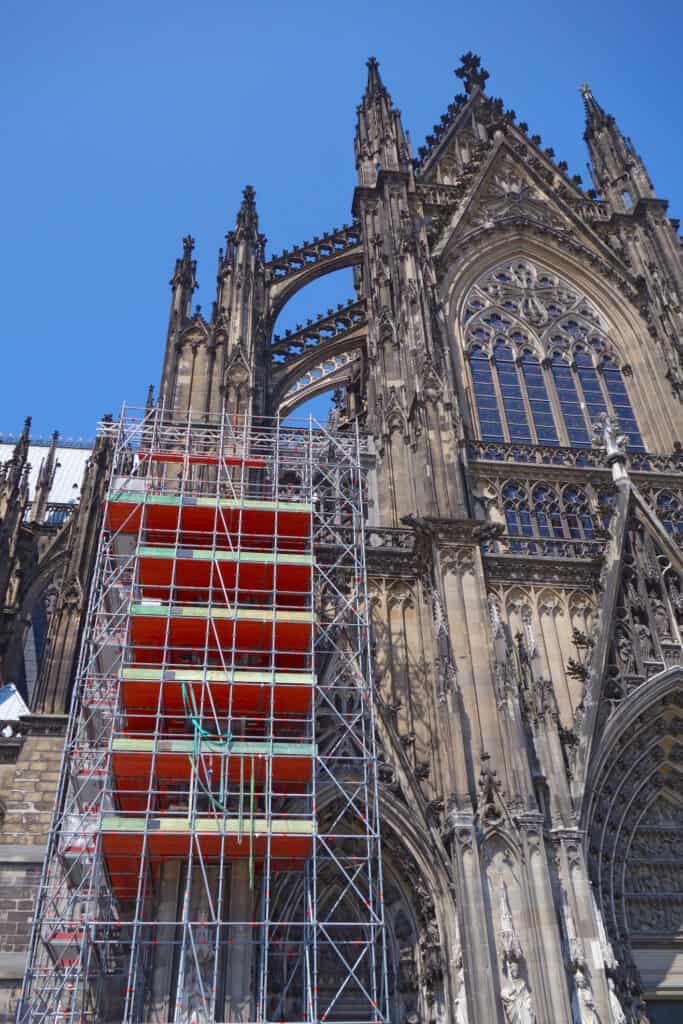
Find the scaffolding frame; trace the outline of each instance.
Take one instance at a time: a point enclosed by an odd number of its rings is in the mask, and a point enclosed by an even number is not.
[[[364,526],[368,448],[358,428],[334,433],[312,419],[304,426],[226,416],[181,417],[163,408],[124,408],[117,422],[101,422],[99,432],[112,446],[113,467],[89,599],[54,813],[38,896],[18,1019],[22,1024],[115,1021],[202,1024],[215,1021],[368,1024],[388,1023],[388,995]]]

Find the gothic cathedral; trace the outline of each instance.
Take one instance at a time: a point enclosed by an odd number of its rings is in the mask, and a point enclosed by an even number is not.
[[[248,186],[219,262],[216,300],[210,318],[192,307],[196,270],[189,236],[173,273],[170,321],[158,396],[147,403],[180,418],[288,416],[311,397],[333,390],[332,426],[366,435],[370,449],[365,533],[383,868],[388,1022],[400,1024],[666,1024],[683,1019],[683,259],[677,221],[670,218],[637,151],[585,84],[581,87],[594,188],[588,189],[485,87],[488,74],[470,52],[456,73],[463,87],[415,155],[374,58],[358,112],[353,222],[274,256],[259,229],[254,190]],[[28,484],[28,424],[0,476],[0,682],[16,682],[31,713],[5,723],[0,740],[0,1021],[14,1020],[47,838],[112,456],[105,429],[89,454],[78,505],[66,516],[47,515],[56,447],[53,443],[33,490]],[[315,279],[352,266],[356,298],[279,337],[274,322],[290,298]],[[47,626],[29,689],[24,658],[40,612]],[[226,1021],[270,1020],[245,999]],[[365,1022],[341,996],[327,1020]],[[205,1022],[206,1016],[180,1017],[169,1008],[162,1020]]]

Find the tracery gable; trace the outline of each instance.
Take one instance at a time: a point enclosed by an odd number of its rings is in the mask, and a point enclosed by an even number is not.
[[[442,258],[468,236],[508,225],[523,227],[534,227],[557,238],[570,237],[577,239],[586,250],[595,254],[595,260],[608,260],[611,265],[617,264],[621,273],[627,275],[628,271],[595,231],[587,224],[528,166],[514,153],[507,139],[501,139],[472,182],[468,197],[461,202],[434,246],[434,254]]]
[[[512,219],[524,219],[551,226],[558,230],[569,230],[570,219],[560,211],[554,201],[533,179],[523,166],[502,146],[489,166],[458,222],[458,230],[462,232],[481,227],[493,227],[496,222]]]
[[[592,638],[593,646],[586,674],[586,688],[577,725],[587,733],[584,738],[595,755],[599,750],[600,738],[613,717],[625,702],[632,699],[646,701],[648,692],[658,678],[675,666],[683,663],[683,554],[676,546],[669,533],[637,489],[632,488],[619,561],[620,569],[614,602],[606,593],[603,608],[614,608],[597,626],[604,642],[596,635]],[[591,715],[584,714],[592,705],[595,713]],[[600,647],[604,651],[601,665]],[[587,764],[586,777],[591,773]]]

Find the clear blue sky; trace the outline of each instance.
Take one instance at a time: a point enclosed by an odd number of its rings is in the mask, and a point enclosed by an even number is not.
[[[672,215],[683,217],[681,118],[683,3],[635,0],[476,2],[310,2],[135,0],[102,2],[5,0],[0,17],[0,98],[3,127],[1,277],[3,293],[0,432],[16,431],[27,413],[33,414],[36,434],[58,428],[65,436],[90,435],[101,413],[118,409],[122,400],[143,401],[147,383],[158,382],[168,310],[168,282],[184,233],[196,236],[200,301],[207,312],[214,296],[217,249],[232,226],[244,183],[253,183],[269,253],[351,220],[355,107],[364,88],[367,56],[374,55],[417,149],[459,88],[453,72],[464,50],[478,51],[491,74],[487,91],[499,96],[587,181],[579,84],[585,79],[644,156],[659,195],[668,198]],[[349,272],[307,289],[283,315],[281,326],[351,295]]]

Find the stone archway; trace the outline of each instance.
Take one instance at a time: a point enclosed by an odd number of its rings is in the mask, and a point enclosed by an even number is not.
[[[679,1009],[683,1009],[683,671],[677,666],[649,680],[622,704],[609,723],[590,783],[591,799],[586,818],[589,868],[597,901],[620,967],[614,973],[625,1005],[637,1009],[644,993],[651,1021],[659,1020],[658,1000],[666,998],[669,1010],[680,999]]]

